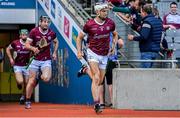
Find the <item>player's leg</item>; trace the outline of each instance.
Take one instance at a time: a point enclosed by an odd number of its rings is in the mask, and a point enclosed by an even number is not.
[[[87,65],[82,65],[82,66],[78,72],[77,77],[81,77],[83,75],[87,74],[90,78],[91,80],[93,77],[93,75],[89,66]]]
[[[92,93],[94,101],[94,105],[95,103],[94,108],[95,112],[98,113],[102,112],[102,109],[100,108],[99,99],[99,76],[100,78],[99,64],[98,63],[94,61],[90,61],[89,64],[89,65],[91,69],[92,75],[93,73],[92,84]]]
[[[83,64],[77,74],[77,77],[80,77],[86,74],[88,73],[86,72],[88,68],[88,66],[84,64]]]
[[[94,108],[95,112],[98,113],[102,112],[102,109],[100,108],[99,99],[99,80],[100,76],[99,63],[99,55],[95,54],[94,52],[89,49],[87,49],[87,57],[89,65],[92,75],[92,93],[94,101],[94,105],[95,103]]]
[[[13,68],[15,75],[16,80],[18,89],[20,89],[21,90],[23,86],[23,81],[22,68],[19,66],[14,66]]]
[[[23,77],[22,72],[15,72],[15,76],[17,84],[18,89],[20,89],[21,90],[23,86]]]
[[[112,94],[113,96],[112,92],[113,94],[112,88],[112,84],[110,84],[109,86],[108,84],[109,95],[111,104],[110,102],[109,107],[112,107]]]
[[[90,61],[92,62],[89,62],[89,65],[93,76],[92,79],[92,92],[93,98],[95,102],[99,101],[99,97],[98,93],[97,89],[98,91],[98,81],[100,74],[98,64],[97,62]]]
[[[24,84],[23,89],[23,96],[21,96],[20,100],[20,104],[24,104],[26,96],[26,88],[29,78],[29,70],[25,69],[27,68],[25,66],[23,69],[22,67],[23,79],[23,86]]]
[[[47,67],[43,67],[41,70],[42,72],[41,79],[45,82],[49,82],[50,79],[52,74],[52,70],[51,67],[45,66]]]
[[[100,75],[98,84],[99,86],[99,93],[100,103],[100,107],[102,110],[105,106],[104,101],[104,80],[106,71],[107,61],[108,60],[107,56],[99,56],[99,61],[100,59],[99,63],[100,61],[99,65]]]
[[[105,70],[104,69],[100,69],[100,79],[99,80],[101,81],[98,82],[99,84],[98,83],[99,87],[99,93],[100,105],[101,109],[104,109],[105,108],[104,99],[104,82]],[[103,76],[103,80],[102,78]]]
[[[27,68],[25,66],[22,70],[23,73],[23,77],[24,89],[23,88],[24,97],[26,97],[26,88],[29,78],[29,70],[25,69]]]
[[[14,67],[15,76],[17,84],[18,89],[20,89],[20,90],[25,87],[23,76],[23,67],[21,66],[14,66],[13,69]],[[24,88],[21,96],[21,97],[19,101],[20,104],[24,104],[25,99],[25,95]]]
[[[36,71],[32,70],[29,70],[30,76],[29,74],[29,78],[26,88],[26,100],[25,107],[26,109],[30,109],[31,107],[31,97],[36,84],[36,80],[35,79],[36,75]]]
[[[112,61],[108,61],[108,64],[106,74],[106,78],[108,87],[110,100],[111,104],[109,105],[111,108],[112,104],[112,92],[113,94],[112,88],[113,84],[112,86],[112,80],[113,76],[112,72],[115,67],[116,69],[116,63]]]
[[[101,85],[103,83],[106,71],[106,69],[108,58],[107,56],[101,56],[99,57],[100,61],[99,66],[100,73],[98,85]]]
[[[51,60],[47,60],[46,62],[45,60],[41,66],[41,70],[42,72],[41,79],[45,82],[49,82],[51,78],[52,74]]]
[[[21,89],[24,88],[24,84],[22,72],[15,72],[15,76],[18,88]],[[23,89],[22,94],[19,100],[20,105],[21,104],[24,104],[25,96],[24,97],[25,93],[24,95],[24,89]]]
[[[99,93],[100,105],[103,110],[105,108],[104,99],[104,91],[105,93],[104,88],[104,80],[103,82],[100,86],[99,89]]]
[[[25,107],[26,109],[30,109],[31,107],[31,101],[30,100],[34,89],[36,84],[36,80],[35,77],[36,79],[36,74],[39,68],[40,64],[40,62],[36,60],[33,60],[30,66],[29,67],[29,78],[26,88],[26,98]]]
[[[110,101],[110,103],[111,101],[110,106],[112,106],[112,71],[107,71],[106,73],[106,77],[108,88],[109,95]]]

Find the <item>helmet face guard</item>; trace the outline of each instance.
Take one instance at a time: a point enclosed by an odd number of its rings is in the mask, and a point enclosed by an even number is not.
[[[40,20],[41,22],[45,20],[47,20],[50,24],[51,21],[49,17],[47,16],[40,16]]]

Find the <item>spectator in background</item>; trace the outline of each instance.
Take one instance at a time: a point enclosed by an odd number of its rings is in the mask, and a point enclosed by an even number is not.
[[[134,36],[130,34],[128,35],[128,39],[131,41],[138,41],[139,43],[140,50],[141,54],[141,59],[144,60],[153,60],[159,57],[160,45],[161,38],[163,29],[163,25],[161,20],[160,19],[155,17],[153,14],[152,10],[152,6],[147,4],[148,5],[144,5],[141,9],[141,15],[143,19],[142,20],[142,25],[139,34],[141,35],[137,36]],[[151,68],[153,64],[152,62],[144,62],[141,67],[144,68]]]
[[[157,8],[153,8],[153,13],[155,16],[156,17],[160,19],[161,19],[162,23],[163,22],[159,14],[159,12]],[[163,26],[164,30],[169,29],[176,29],[176,27],[172,25],[168,24],[170,25],[163,24]]]
[[[162,58],[164,59],[171,58],[173,51],[172,53],[172,49],[168,49],[168,44],[166,39],[165,38],[165,30],[168,28],[173,29],[177,29],[172,25],[167,25],[163,24],[164,31],[163,31],[160,44],[161,50],[161,52],[160,53]],[[156,15],[154,16],[158,18],[163,22],[160,17],[159,12],[157,8],[153,8],[153,14]]]
[[[170,28],[173,29],[180,29],[180,14],[177,13],[177,7],[178,7],[176,2],[172,2],[171,4],[170,2],[170,12],[163,17],[163,22],[165,30],[166,29]]]
[[[141,16],[139,14],[140,7],[145,4],[144,1],[136,0],[129,0],[128,3],[129,6],[125,7],[112,7],[110,6],[114,12],[122,12],[118,14],[123,18],[123,19],[131,24],[131,28],[137,31],[139,31],[141,23]],[[121,13],[129,14],[131,16],[127,18],[124,14]]]
[[[161,40],[161,45],[160,45],[163,50],[167,50],[168,49],[168,45],[166,39],[164,38],[164,34],[161,36],[163,36]],[[155,17],[159,19],[163,22],[161,18],[160,17],[159,12],[157,8],[153,8],[152,11]],[[170,28],[174,29],[175,27],[171,25],[170,26],[169,24]],[[163,25],[164,30],[166,27],[166,25]],[[163,33],[164,33],[164,32],[163,31]]]

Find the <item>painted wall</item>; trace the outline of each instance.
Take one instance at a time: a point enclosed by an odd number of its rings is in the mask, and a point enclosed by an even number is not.
[[[57,34],[58,40],[59,40],[58,61],[53,61],[53,76],[50,82],[47,84],[43,82],[40,82],[39,89],[39,98],[40,102],[62,103],[84,104],[88,104],[92,103],[91,90],[91,81],[88,76],[85,76],[81,78],[77,78],[77,73],[81,66],[81,62],[77,59],[76,55],[76,40],[75,40],[77,36],[79,31],[81,30],[74,21],[69,15],[56,0],[38,0],[38,16],[42,15],[46,15],[46,14],[51,18],[52,22],[50,26]]]
[[[113,107],[117,109],[125,109],[146,110],[180,110],[180,91],[179,93],[180,87],[180,69],[170,69],[150,68],[143,69],[141,68],[117,68],[113,70],[113,100]]]

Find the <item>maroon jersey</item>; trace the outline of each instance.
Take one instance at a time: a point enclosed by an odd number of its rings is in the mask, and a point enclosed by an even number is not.
[[[32,46],[38,47],[40,51],[36,56],[35,54],[35,59],[38,60],[42,61],[49,60],[51,59],[50,54],[50,43],[56,38],[56,34],[50,29],[48,29],[47,33],[43,34],[45,33],[40,32],[39,27],[35,27],[37,28],[32,29],[29,36],[32,40]],[[45,46],[42,45],[45,44]]]
[[[170,14],[166,14],[163,18],[163,24],[168,25],[174,25],[172,26],[176,27],[176,29],[180,29],[180,14],[176,13],[178,14],[174,14],[168,13]]]
[[[8,46],[12,49],[14,50],[12,51],[15,51],[17,55],[15,58],[15,65],[20,66],[26,66],[28,64],[30,57],[30,51],[26,49],[24,43],[20,40],[15,40]]]
[[[88,44],[90,49],[95,53],[99,55],[100,55],[104,56],[108,54],[109,48],[110,36],[110,32],[113,32],[115,29],[115,24],[111,19],[107,18],[106,18],[105,22],[102,24],[97,23],[94,19],[89,20],[84,26],[83,31],[88,34]]]

